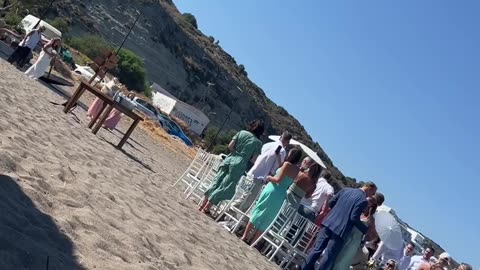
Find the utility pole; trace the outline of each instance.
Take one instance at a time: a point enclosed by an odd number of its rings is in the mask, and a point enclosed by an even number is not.
[[[202,96],[201,100],[201,104],[200,109],[203,110],[203,108],[205,105],[206,97],[211,86],[212,86],[216,85],[210,82],[207,82],[207,87],[205,91]]]
[[[138,15],[137,16],[133,24],[130,28],[124,39],[121,44],[116,53],[117,57],[124,44],[128,38],[132,31],[139,19],[141,14],[138,10],[135,10]]]
[[[129,30],[123,40],[116,53],[115,54],[111,53],[109,55],[105,60],[103,63],[105,63],[104,64],[98,67],[98,71],[95,74],[89,81],[90,85],[93,82],[98,75],[99,72],[103,69],[106,64],[110,62],[111,58],[115,55],[117,58],[120,51],[124,45],[132,31],[139,19],[141,14],[138,10],[135,10],[137,14],[137,16],[133,24],[129,29]]]
[[[52,0],[49,4],[48,6],[44,11],[40,17],[38,21],[33,28],[33,29],[37,29],[39,27],[40,23],[44,18],[46,15],[48,11],[56,0]]]
[[[183,95],[183,90],[182,88],[179,92],[177,99],[180,100],[181,100],[181,99]]]
[[[228,120],[233,111],[234,108],[238,101],[240,97],[240,96],[236,98],[233,105],[232,106],[227,116],[220,127],[215,135],[209,144],[206,150],[208,152],[209,152],[219,134]],[[237,86],[237,89],[240,90],[241,93],[243,93],[242,89],[241,88]]]

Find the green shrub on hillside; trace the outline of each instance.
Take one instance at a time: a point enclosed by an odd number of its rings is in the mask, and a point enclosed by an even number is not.
[[[121,49],[118,56],[118,65],[113,74],[117,76],[121,82],[127,86],[130,90],[134,90],[140,92],[144,92],[148,88],[146,85],[146,72],[144,66],[143,60],[130,50]]]
[[[232,130],[231,130],[227,132],[221,132],[217,137],[213,143],[211,148],[213,153],[218,154],[222,153],[227,154],[228,154],[228,145],[233,137],[237,132],[238,131]],[[210,127],[212,128],[208,128],[205,132],[204,143],[205,141],[205,147],[208,147],[211,143],[218,131],[218,128],[214,127]]]
[[[146,85],[144,93],[144,95],[150,99],[154,98],[153,97],[153,90],[151,86]]]
[[[64,38],[70,31],[70,27],[68,23],[62,18],[54,18],[56,19],[47,21],[48,23],[57,29],[62,32]]]
[[[19,16],[13,13],[8,13],[5,17],[5,23],[11,26],[16,27],[21,23],[22,18]]]
[[[198,29],[198,26],[197,21],[195,17],[195,16],[190,13],[183,13],[182,16],[183,19],[196,29]]]
[[[100,37],[99,36],[89,35],[90,36],[76,37],[71,38],[69,42],[68,40],[68,45],[77,50],[81,52],[93,60],[97,57],[101,56],[103,51],[108,50],[113,50],[113,46]]]
[[[213,147],[212,152],[212,153],[217,155],[220,154],[227,154],[229,153],[228,146],[226,145],[217,145]]]
[[[148,96],[152,94],[148,92],[146,84],[146,72],[144,66],[143,60],[130,50],[124,49],[119,51],[117,68],[111,71],[128,89],[140,92],[144,92]],[[99,56],[102,56],[102,52],[109,50],[114,50],[112,45],[100,37],[91,35],[92,36],[74,37],[68,42],[70,46],[85,54],[92,60]]]
[[[242,64],[240,64],[239,67],[240,72],[246,76],[248,76],[248,74],[246,70],[244,65]]]

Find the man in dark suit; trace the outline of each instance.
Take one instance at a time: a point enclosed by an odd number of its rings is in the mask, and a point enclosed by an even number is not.
[[[308,255],[305,263],[301,269],[304,270],[314,270],[314,266],[316,262],[324,252],[323,256],[320,262],[319,270],[327,270],[332,267],[340,250],[342,249],[344,241],[348,236],[355,225],[362,233],[367,233],[367,226],[361,222],[360,218],[361,214],[368,205],[366,198],[375,195],[377,188],[373,182],[368,182],[359,189],[347,188],[343,189],[329,201],[329,206],[332,210],[322,223],[323,227],[320,231],[317,236],[315,245]]]

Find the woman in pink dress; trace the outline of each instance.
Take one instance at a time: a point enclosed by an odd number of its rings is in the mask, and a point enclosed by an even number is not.
[[[120,120],[122,115],[120,111],[113,109],[105,121],[103,125],[104,128],[111,130],[115,129],[116,126]],[[104,102],[100,98],[96,98],[90,106],[86,114],[92,119],[99,114]],[[113,96],[116,82],[116,79],[110,81],[102,87],[102,92],[103,92],[110,96]],[[129,93],[129,97],[134,94]]]
[[[92,119],[99,114],[100,111],[102,107],[103,103],[102,99],[96,98],[95,99],[89,107],[87,112],[87,116],[88,116]]]
[[[111,130],[115,129],[116,125],[117,125],[121,118],[122,114],[121,112],[115,109],[113,109],[105,121],[103,125],[104,128]]]
[[[99,114],[101,109],[102,109],[103,101],[99,98],[97,97],[90,106],[87,112],[87,116],[91,117],[89,118],[94,118]],[[107,95],[111,97],[113,97],[115,93],[116,80],[114,77],[114,79],[109,81],[104,85],[102,86],[101,91],[102,92]]]
[[[104,128],[111,130],[113,130],[121,119],[122,113],[119,111],[115,109],[114,108],[107,118],[103,125]],[[129,93],[126,97],[132,100],[135,96],[135,94],[131,93]]]
[[[105,121],[103,125],[103,127],[108,129],[111,130],[115,129],[116,125],[117,125],[121,118],[122,113],[119,111],[115,109],[113,109]],[[102,108],[103,102],[100,98],[96,98],[95,99],[88,109],[87,114],[90,118],[91,119],[95,118],[100,112]]]

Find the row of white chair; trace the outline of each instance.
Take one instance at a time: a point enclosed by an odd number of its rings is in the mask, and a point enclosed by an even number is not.
[[[253,203],[249,206],[245,208],[242,202],[237,205],[237,201],[241,199],[243,195],[249,192],[253,186],[254,182],[252,176],[243,176],[240,181],[236,189],[236,192],[233,198],[224,204],[220,209],[217,216],[216,221],[219,222],[222,218],[228,221],[228,225],[223,227],[229,230],[232,234],[236,232],[242,224],[244,224],[248,221],[251,210],[255,204]]]
[[[275,219],[269,227],[261,236],[258,240],[252,243],[252,247],[259,243],[263,239],[267,248],[263,249],[268,251],[266,255],[270,261],[274,261],[276,257],[279,258],[281,268],[286,269],[293,263],[301,265],[307,255],[307,251],[319,230],[318,226],[297,213],[297,209],[293,208],[285,201],[282,206]],[[197,199],[199,204],[205,192],[212,183],[217,173],[222,161],[220,156],[211,154],[201,149],[199,149],[195,157],[187,169],[173,185],[175,186],[182,182],[186,185],[184,192],[186,199],[192,198]],[[230,201],[224,202],[215,209],[217,222],[224,217],[228,222],[228,226],[225,226],[232,234],[236,232],[242,224],[246,223],[250,217],[250,213],[255,204],[250,205],[247,209],[234,203],[238,199],[245,193],[250,191],[253,185],[253,178],[249,176],[243,176],[237,188],[236,193]]]
[[[315,224],[299,214],[298,215],[297,209],[292,207],[286,200],[282,206],[275,219],[266,231],[260,236],[256,242],[252,243],[252,248],[262,240],[264,240],[269,251],[266,255],[270,261],[274,261],[275,258],[280,258],[280,267],[283,269],[287,269],[293,262],[300,266],[307,255],[307,251],[320,228]]]
[[[199,178],[202,171],[205,167],[208,162],[209,159],[211,159],[211,155],[207,152],[199,148],[196,154],[196,155],[188,167],[185,171],[177,180],[172,186],[173,187],[180,183],[181,182],[185,183],[189,188],[191,185],[190,181],[191,177],[195,178]]]
[[[189,166],[176,182],[171,187],[178,185],[182,181],[186,186],[184,190],[185,198],[187,199],[193,197],[199,200],[203,197],[203,193],[206,191],[213,181],[221,164],[222,160],[221,156],[211,154],[199,148],[195,157]]]
[[[260,241],[264,240],[266,245],[265,250],[269,250],[266,255],[271,262],[280,257],[280,264],[281,268],[286,269],[293,263],[300,265],[307,256],[307,250],[310,246],[320,228],[315,224],[309,220],[298,214],[297,209],[292,207],[286,200],[282,206],[275,219],[265,232],[252,245],[252,247],[256,246]],[[243,211],[241,205],[237,206],[234,202],[251,189],[253,185],[253,178],[249,176],[244,176],[238,185],[235,196],[222,208],[217,217],[217,223],[224,215],[226,220],[229,220],[226,227],[232,234],[236,232],[241,225],[246,223],[250,217],[250,213],[255,204],[251,204],[247,209]]]

